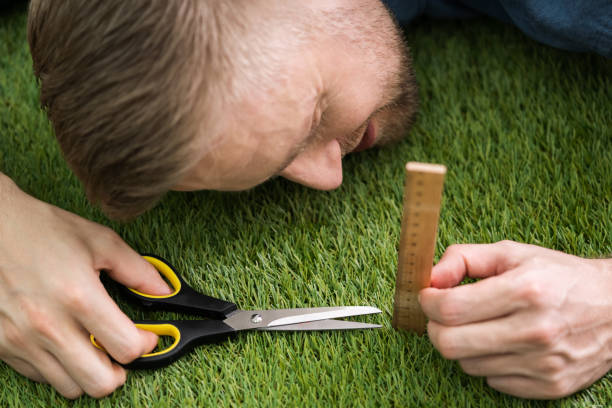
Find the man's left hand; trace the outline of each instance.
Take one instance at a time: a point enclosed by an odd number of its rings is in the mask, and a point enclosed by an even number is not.
[[[605,259],[586,259],[532,245],[504,241],[493,244],[473,245],[452,245],[432,271],[432,287],[420,291],[420,301],[425,314],[429,317],[428,334],[433,344],[445,358],[457,360],[465,372],[471,375],[487,377],[488,384],[497,390],[520,397],[544,399],[559,398],[573,393],[588,386],[607,373],[612,367],[612,261]],[[459,285],[465,276],[482,279],[474,283]]]

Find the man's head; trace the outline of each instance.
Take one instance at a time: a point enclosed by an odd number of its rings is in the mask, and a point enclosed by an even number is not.
[[[392,18],[379,0],[231,0],[129,0],[107,0],[98,2],[82,0],[33,0],[30,7],[28,34],[35,70],[41,84],[41,101],[46,108],[67,161],[84,184],[90,199],[99,203],[109,215],[120,218],[132,217],[151,207],[166,191],[203,189],[234,190],[248,189],[278,175],[315,188],[332,190],[342,182],[341,158],[348,152],[396,140],[406,135],[417,108],[416,86],[407,51]]]

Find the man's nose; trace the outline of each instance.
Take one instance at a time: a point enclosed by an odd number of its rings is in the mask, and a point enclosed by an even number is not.
[[[279,175],[290,180],[315,189],[324,190],[329,190],[334,189],[340,186],[342,182],[342,155],[340,145],[336,139],[310,147],[298,155]]]

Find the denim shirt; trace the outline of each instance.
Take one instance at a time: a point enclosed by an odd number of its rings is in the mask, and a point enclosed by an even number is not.
[[[401,23],[405,24],[420,16],[429,16],[435,18],[464,18],[487,15],[516,26],[527,35],[538,41],[557,48],[573,51],[594,52],[612,59],[612,0],[383,0]]]

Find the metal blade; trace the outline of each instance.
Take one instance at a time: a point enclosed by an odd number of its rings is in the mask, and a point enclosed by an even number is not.
[[[287,325],[314,321],[346,317],[370,314],[381,313],[378,308],[366,306],[343,306],[339,307],[329,307],[286,309],[261,310],[257,311],[246,311],[238,310],[230,314],[223,322],[236,330],[244,330]]]
[[[331,319],[327,319],[325,320],[314,321],[295,324],[260,328],[257,330],[268,331],[316,331],[339,330],[349,330],[368,329],[381,328],[381,325],[375,324],[357,322]]]

